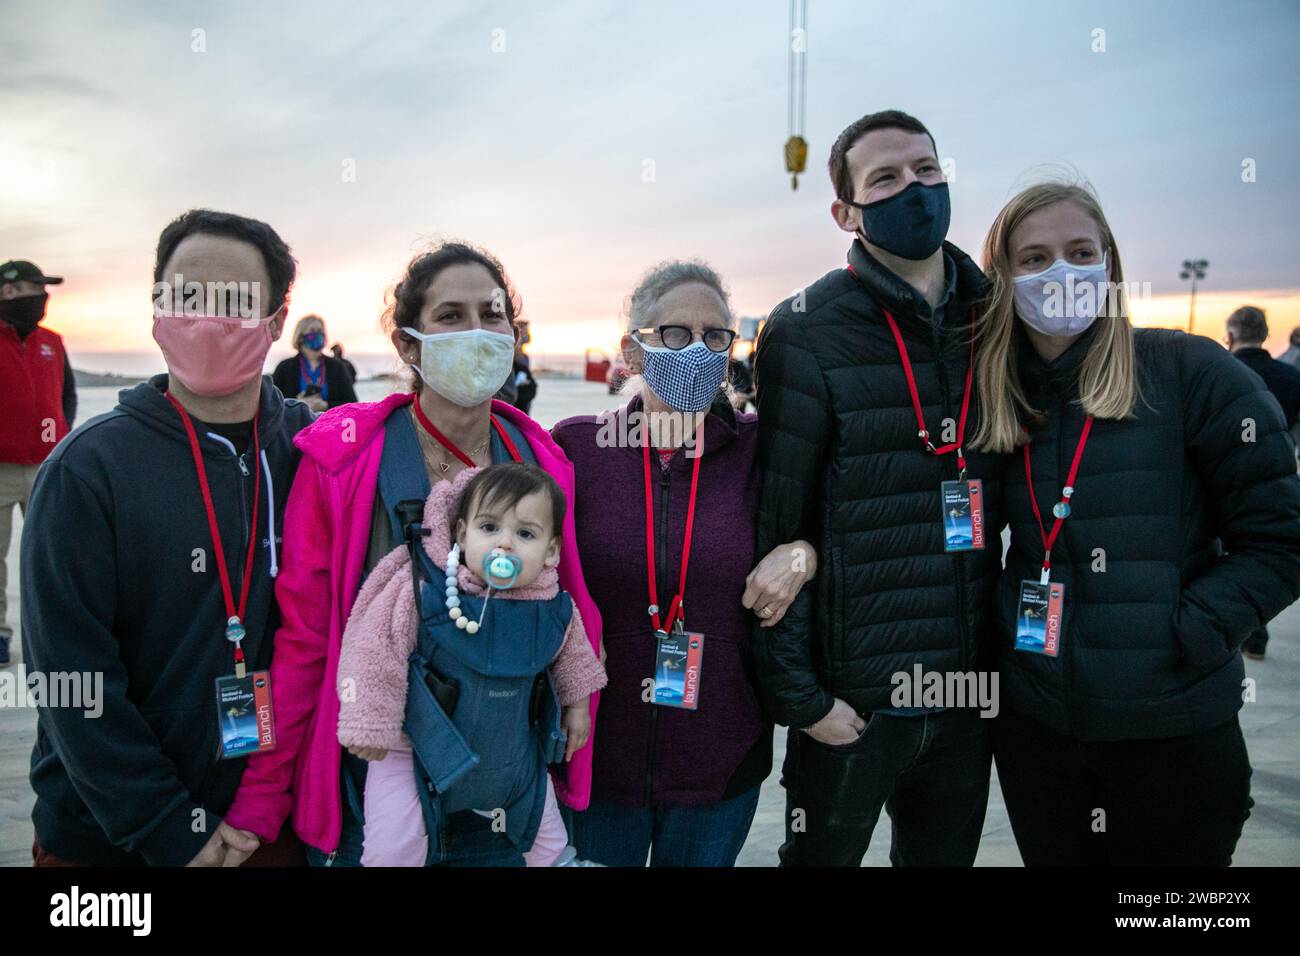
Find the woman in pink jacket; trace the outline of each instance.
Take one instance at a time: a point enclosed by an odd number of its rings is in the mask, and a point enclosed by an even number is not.
[[[601,619],[584,583],[576,549],[572,505],[574,478],[571,464],[549,435],[528,416],[492,398],[512,369],[519,302],[499,262],[486,252],[461,243],[445,243],[413,259],[392,294],[383,321],[402,360],[417,370],[416,392],[331,409],[295,438],[303,456],[287,505],[284,525],[285,555],[275,590],[281,613],[271,673],[277,742],[274,749],[251,759],[222,828],[229,866],[260,841],[274,841],[289,817],[313,865],[360,865],[365,762],[345,752],[338,742],[339,706],[336,682],[342,635],[365,575],[400,543],[397,521],[384,503],[381,461],[401,455],[422,457],[430,487],[467,469],[510,460],[534,463],[555,478],[570,503],[563,526],[559,586],[572,596],[594,649],[600,647]],[[519,864],[519,854],[486,819],[469,812],[448,817],[450,852],[441,862],[462,865]],[[554,775],[555,792],[563,804],[581,811],[590,801],[591,742]],[[599,695],[593,693],[590,704],[593,729]]]

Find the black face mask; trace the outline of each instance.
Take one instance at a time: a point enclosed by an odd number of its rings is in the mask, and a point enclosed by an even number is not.
[[[869,204],[848,203],[861,210],[863,230],[867,239],[876,246],[902,258],[918,261],[926,259],[942,246],[950,224],[950,198],[946,181],[930,185],[914,182],[897,194]]]
[[[21,338],[32,332],[44,317],[49,297],[47,292],[36,295],[23,296],[0,301],[0,318],[14,327]]]

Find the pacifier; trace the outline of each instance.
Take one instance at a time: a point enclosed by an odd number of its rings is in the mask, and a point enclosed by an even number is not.
[[[504,590],[513,587],[522,570],[522,560],[515,555],[493,550],[484,556],[483,567],[483,577],[487,585],[491,588]]]

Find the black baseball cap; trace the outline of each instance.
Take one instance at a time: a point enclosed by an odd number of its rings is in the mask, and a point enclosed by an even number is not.
[[[62,276],[45,276],[34,263],[24,260],[11,260],[0,265],[0,283],[6,283],[18,281],[28,281],[43,285],[54,284],[60,284],[64,281]]]

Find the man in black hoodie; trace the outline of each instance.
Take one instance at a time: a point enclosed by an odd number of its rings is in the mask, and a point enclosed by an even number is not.
[[[977,266],[945,238],[950,216],[947,188],[931,135],[918,120],[896,110],[863,116],[843,132],[831,150],[830,171],[837,195],[831,211],[839,228],[854,235],[846,269],[836,269],[774,309],[758,340],[755,371],[762,484],[758,525],[758,552],[799,537],[817,543],[819,572],[776,625],[753,629],[759,695],[772,718],[790,727],[781,781],[787,790],[786,841],[780,852],[782,865],[859,865],[883,806],[894,824],[891,858],[896,865],[970,865],[976,854],[988,796],[990,756],[986,719],[996,711],[996,690],[960,700],[922,693],[919,684],[971,687],[987,644],[992,591],[999,565],[998,458],[969,453],[963,443],[975,430],[970,373],[975,311],[989,284]]]
[[[231,214],[195,209],[174,220],[161,234],[156,255],[154,331],[170,372],[121,393],[117,408],[82,424],[59,444],[37,476],[22,536],[21,626],[25,661],[35,675],[90,674],[103,681],[98,718],[50,699],[40,707],[31,771],[36,864],[131,865],[216,865],[224,861],[227,845],[251,850],[250,837],[220,822],[242,777],[245,758],[224,756],[216,682],[269,669],[277,619],[273,590],[283,511],[298,458],[292,439],[313,417],[304,404],[284,398],[261,374],[267,351],[282,330],[296,267],[287,244],[265,223]]]

